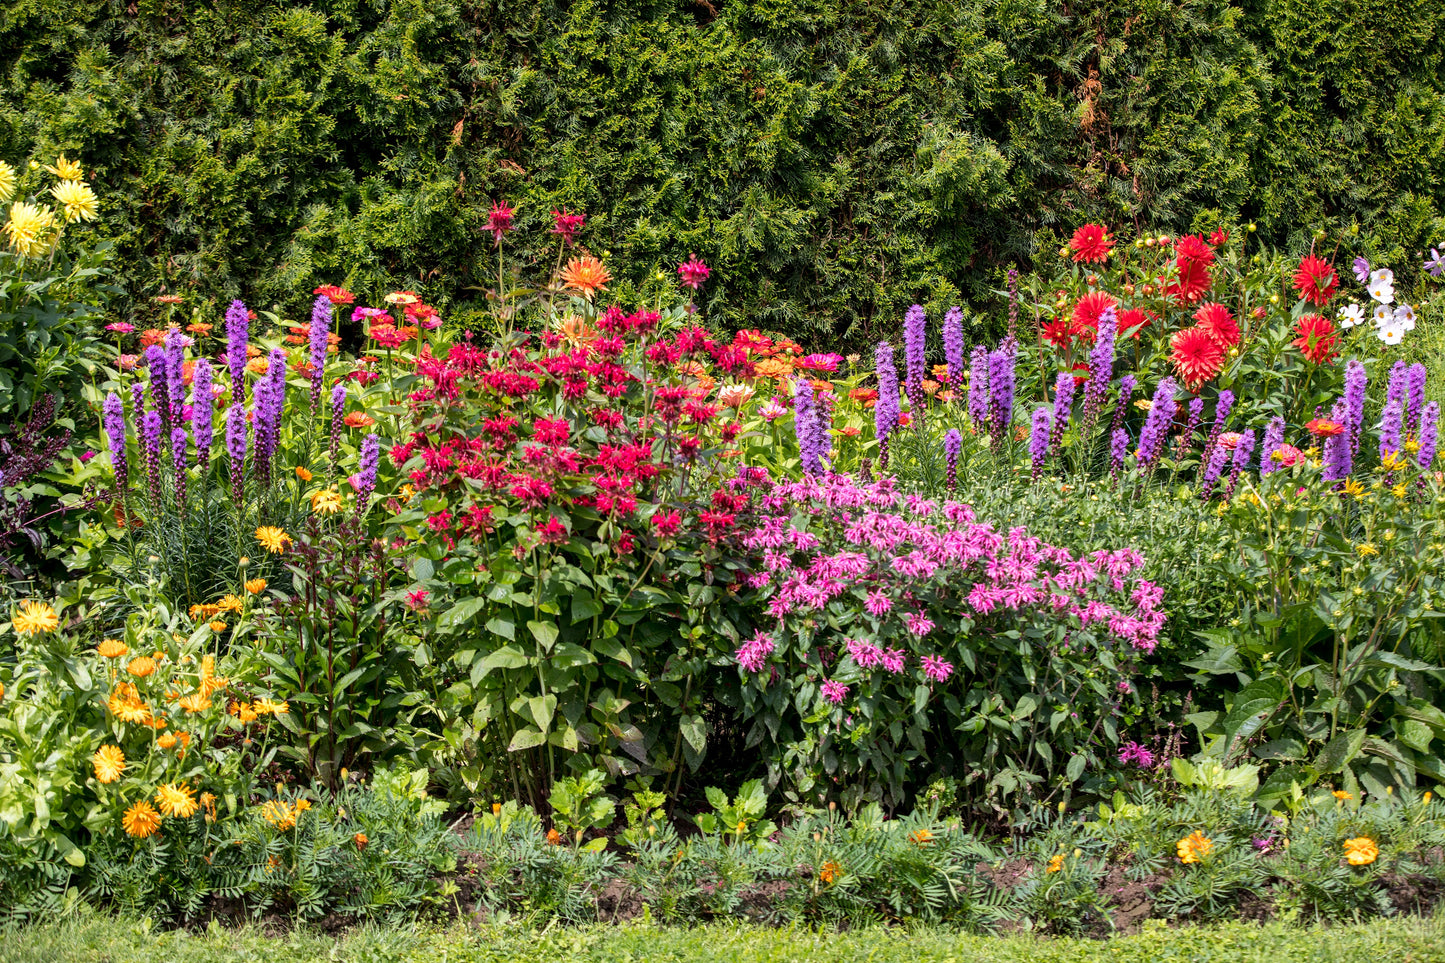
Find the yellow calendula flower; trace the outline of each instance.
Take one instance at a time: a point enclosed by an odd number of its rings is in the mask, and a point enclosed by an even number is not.
[[[238,721],[244,725],[254,721],[258,718],[258,714],[250,703],[242,702],[239,701],[232,705],[230,712]]]
[[[1213,850],[1212,840],[1204,835],[1201,831],[1196,830],[1187,837],[1178,841],[1176,847],[1178,857],[1182,863],[1187,864],[1200,862],[1204,856],[1209,855]]]
[[[139,724],[150,724],[152,717],[151,711],[141,699],[135,686],[127,681],[117,685],[107,701],[108,710],[118,719],[123,722]]]
[[[334,514],[342,509],[342,497],[336,489],[327,489],[314,493],[311,498],[311,504],[313,511],[324,514]]]
[[[61,206],[64,218],[67,223],[96,220],[99,212],[98,199],[90,187],[82,181],[66,180],[52,187],[50,193]]]
[[[12,626],[19,635],[37,635],[55,631],[59,625],[58,617],[53,608],[48,603],[29,600],[22,603],[19,612],[12,617]]]
[[[9,220],[3,229],[9,240],[9,245],[16,253],[26,257],[42,255],[48,251],[54,235],[55,219],[54,212],[43,206],[17,201],[11,206]]]
[[[233,594],[228,594],[218,601],[217,606],[218,610],[222,612],[241,612],[243,605],[242,600],[237,596]]]
[[[126,833],[137,838],[145,838],[155,833],[160,827],[162,820],[161,816],[147,800],[140,800],[129,808],[123,816],[122,824]]]
[[[14,195],[17,182],[16,172],[14,168],[4,161],[0,161],[0,203],[8,202]]]
[[[174,782],[158,787],[154,798],[157,806],[164,815],[174,818],[190,818],[198,809],[194,789],[187,784]]]
[[[1368,837],[1356,837],[1345,841],[1343,845],[1346,861],[1353,866],[1361,866],[1371,864],[1378,858],[1379,850],[1377,843]]]
[[[1408,489],[1407,485],[1403,483],[1399,483],[1392,487],[1391,491],[1397,498],[1402,499],[1406,498],[1408,493]]]
[[[272,800],[265,803],[262,807],[261,811],[263,818],[275,828],[281,831],[293,829],[296,823],[297,812],[285,802]]]
[[[273,701],[264,697],[259,697],[254,702],[254,709],[258,714],[267,715],[277,715],[289,713],[289,704],[284,701]]]
[[[1339,801],[1350,800],[1354,798],[1354,794],[1347,791],[1340,790],[1336,790],[1331,793]]]
[[[256,529],[255,536],[258,541],[265,550],[275,554],[279,554],[285,551],[286,543],[291,540],[289,535],[283,529],[273,526],[261,526]]]
[[[173,733],[167,732],[157,738],[156,745],[163,750],[168,750],[174,748],[178,742],[177,736]]]
[[[215,633],[221,633],[226,629],[227,623],[223,620],[218,619],[208,623],[208,627]]]
[[[210,708],[212,703],[206,694],[199,692],[195,692],[180,698],[178,702],[179,707],[190,714],[198,714]]]
[[[296,466],[294,471],[297,478],[304,482],[308,482],[312,480],[313,474],[310,470],[303,466]]]
[[[119,747],[111,745],[105,745],[96,751],[92,758],[95,776],[98,781],[105,784],[113,783],[120,779],[126,766],[125,756]]]
[[[64,181],[79,181],[83,175],[83,169],[80,162],[69,160],[60,154],[54,165],[46,165],[43,169]]]
[[[130,651],[127,645],[119,640],[111,639],[106,639],[101,642],[96,651],[99,656],[106,658],[118,658],[126,655]]]

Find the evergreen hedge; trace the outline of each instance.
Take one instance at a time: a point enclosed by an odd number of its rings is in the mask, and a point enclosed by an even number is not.
[[[496,282],[496,256],[481,226],[494,199],[519,205],[519,253],[551,264],[550,209],[563,206],[589,213],[586,243],[625,276],[619,294],[648,295],[692,251],[719,271],[702,298],[712,320],[855,347],[895,327],[906,305],[995,307],[1002,269],[1055,256],[1060,237],[1085,220],[1174,232],[1256,220],[1265,241],[1301,249],[1318,228],[1396,263],[1445,236],[1445,8],[1419,0],[1152,0],[1064,3],[1035,0],[492,0],[314,0],[310,3],[158,0],[12,0],[0,14],[0,158],[79,156],[101,194],[134,308],[143,320],[162,291],[302,312],[314,285],[343,282],[370,296],[408,285],[458,315]]]

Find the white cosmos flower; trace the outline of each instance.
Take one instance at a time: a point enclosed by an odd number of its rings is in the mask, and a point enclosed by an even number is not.
[[[1386,304],[1377,304],[1374,308],[1372,314],[1372,321],[1378,327],[1382,326],[1393,321],[1393,312]]]
[[[1404,332],[1400,326],[1393,324],[1388,324],[1383,326],[1378,330],[1377,335],[1384,343],[1391,345],[1399,344],[1402,341]]]
[[[1387,268],[1381,268],[1372,272],[1370,276],[1371,284],[1381,282],[1392,285],[1394,280],[1392,271]]]
[[[1413,307],[1402,302],[1395,310],[1393,315],[1393,319],[1404,331],[1409,331],[1415,329],[1416,317]]]
[[[1382,304],[1388,304],[1392,302],[1394,298],[1394,291],[1392,283],[1387,281],[1372,280],[1368,290],[1371,298]]]
[[[1362,307],[1357,304],[1351,303],[1340,311],[1340,326],[1347,329],[1363,322],[1364,318],[1364,312]]]

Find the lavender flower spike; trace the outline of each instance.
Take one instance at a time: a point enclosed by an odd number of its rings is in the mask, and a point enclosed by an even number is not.
[[[363,514],[366,504],[376,487],[380,445],[379,436],[373,433],[366,436],[361,445],[357,472],[349,477],[348,481],[357,493],[357,515]]]
[[[1427,377],[1427,368],[1421,363],[1415,363],[1410,366],[1406,373],[1404,390],[1405,412],[1405,425],[1407,435],[1413,436],[1417,434],[1424,397]]]
[[[881,447],[886,445],[889,434],[898,425],[900,418],[900,407],[898,378],[891,345],[885,341],[879,343],[875,353],[875,358],[879,395],[875,407],[875,433]],[[880,462],[886,457],[886,453],[880,451]]]
[[[1402,401],[1394,400],[1387,403],[1383,411],[1379,434],[1379,453],[1382,460],[1400,451],[1402,444],[1402,435],[1404,411]]]
[[[169,423],[173,426],[181,423],[185,393],[184,374],[184,352],[188,339],[177,331],[171,330],[165,338],[165,360],[169,406]]]
[[[1282,417],[1274,417],[1268,424],[1265,431],[1260,461],[1260,474],[1265,475],[1271,473],[1281,467],[1273,459],[1274,452],[1283,444],[1285,422]]]
[[[989,354],[985,346],[979,345],[972,350],[968,395],[968,410],[970,419],[977,429],[984,425],[988,413],[989,395],[988,373],[989,369]]]
[[[162,419],[155,410],[145,411],[141,424],[141,445],[146,467],[150,497],[153,506],[159,505],[161,494],[161,478],[160,473],[162,432],[163,428]]]
[[[956,389],[962,385],[965,366],[965,356],[962,320],[962,310],[958,307],[952,307],[946,312],[942,327],[942,334],[949,385]]]
[[[1037,480],[1041,473],[1049,451],[1052,417],[1049,406],[1039,406],[1032,415],[1032,431],[1030,439],[1030,453],[1032,468],[1032,479]]]
[[[247,361],[247,346],[249,338],[249,313],[245,304],[239,300],[235,300],[227,311],[225,317],[227,339],[226,360],[231,376],[232,389],[231,400],[233,404],[244,402],[244,378]]]
[[[1089,379],[1086,385],[1083,420],[1086,425],[1092,425],[1101,408],[1112,378],[1117,330],[1117,317],[1113,305],[1105,308],[1100,317],[1095,344],[1089,355]]]
[[[243,499],[245,471],[244,466],[247,449],[247,423],[244,405],[239,401],[233,401],[228,410],[226,421],[226,449],[230,464],[230,475],[234,498],[238,507]]]
[[[807,378],[801,377],[795,380],[794,425],[804,472],[811,475],[821,475],[824,470],[823,458],[826,452],[818,447],[820,431],[813,389]]]
[[[1432,401],[1423,407],[1419,436],[1419,449],[1417,453],[1417,463],[1421,469],[1429,469],[1434,459],[1438,448],[1440,404]]]
[[[1070,420],[1073,397],[1076,385],[1072,372],[1061,372],[1056,376],[1054,400],[1053,418],[1048,450],[1050,455],[1056,455],[1061,447],[1062,435]]]
[[[949,490],[956,490],[957,466],[962,446],[962,435],[958,429],[949,429],[944,438],[944,448],[947,467],[946,471],[947,483]]]
[[[1326,438],[1322,452],[1322,479],[1326,481],[1340,481],[1349,476],[1353,467],[1353,451],[1347,431]],[[1343,420],[1346,416],[1344,403],[1342,399],[1331,408],[1330,420],[1343,424]]]
[[[1142,467],[1151,467],[1160,455],[1177,408],[1174,396],[1177,389],[1176,382],[1167,376],[1160,381],[1152,400],[1152,404],[1141,431],[1137,458]]]
[[[1015,385],[1015,355],[1007,342],[989,355],[989,411],[990,433],[997,440],[1005,438],[1012,419]]]
[[[117,492],[125,491],[128,478],[128,467],[126,443],[126,428],[123,403],[118,395],[112,392],[106,398],[103,404],[103,421],[113,465]]]
[[[158,345],[151,345],[146,350],[144,357],[148,370],[151,401],[163,424],[169,420],[172,406],[169,395],[169,374],[165,349]]]
[[[214,400],[212,388],[213,380],[213,370],[208,360],[203,358],[197,360],[193,373],[192,427],[197,451],[197,463],[204,475],[209,463],[209,456],[213,433]]]
[[[1111,440],[1114,433],[1118,431],[1122,425],[1123,419],[1137,383],[1134,376],[1125,374],[1120,378],[1116,405],[1111,424]]]
[[[333,468],[336,466],[339,452],[339,446],[342,430],[347,391],[346,381],[338,381],[333,387],[329,397],[330,413],[330,436],[329,455]]]
[[[1210,498],[1215,485],[1230,457],[1230,451],[1222,446],[1217,446],[1211,454],[1202,473],[1200,496],[1201,500],[1206,501]]]
[[[1111,434],[1110,461],[1110,472],[1111,478],[1116,478],[1122,470],[1128,452],[1129,438],[1127,430],[1121,427],[1113,430]]]
[[[311,407],[314,414],[320,402],[324,379],[324,373],[333,308],[329,299],[325,295],[317,297],[313,307],[309,334],[310,338],[311,388]]]
[[[920,305],[914,304],[907,311],[904,322],[905,388],[914,409],[920,408],[922,393],[921,388],[926,372],[926,313]]]
[[[174,489],[178,511],[183,511],[185,506],[187,487],[187,457],[188,439],[186,431],[182,426],[178,425],[171,430],[171,438],[172,464],[174,475]]]
[[[1351,449],[1353,453],[1358,453],[1360,436],[1363,425],[1367,386],[1367,375],[1363,363],[1356,359],[1351,359],[1346,365],[1344,377],[1344,391],[1343,396],[1346,421],[1342,422],[1345,426],[1350,437]]]

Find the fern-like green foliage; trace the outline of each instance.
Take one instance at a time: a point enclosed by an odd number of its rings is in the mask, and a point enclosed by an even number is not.
[[[518,204],[517,255],[550,265],[550,210],[565,207],[589,213],[582,240],[613,266],[615,295],[633,296],[693,251],[718,270],[702,294],[710,319],[855,347],[892,330],[906,305],[995,307],[1000,270],[1051,256],[1061,237],[1084,220],[1174,232],[1254,219],[1269,242],[1301,248],[1322,228],[1394,263],[1445,235],[1445,9],[1421,1],[1308,4],[1299,0],[1151,0],[1061,5],[1035,0],[555,2],[508,5],[484,0],[185,4],[172,0],[15,0],[0,28],[0,157],[78,156],[105,199],[104,229],[117,241],[122,279],[143,316],[161,291],[300,311],[316,283],[347,283],[368,296],[412,286],[456,316],[482,301],[497,272],[484,214],[495,199]]]

